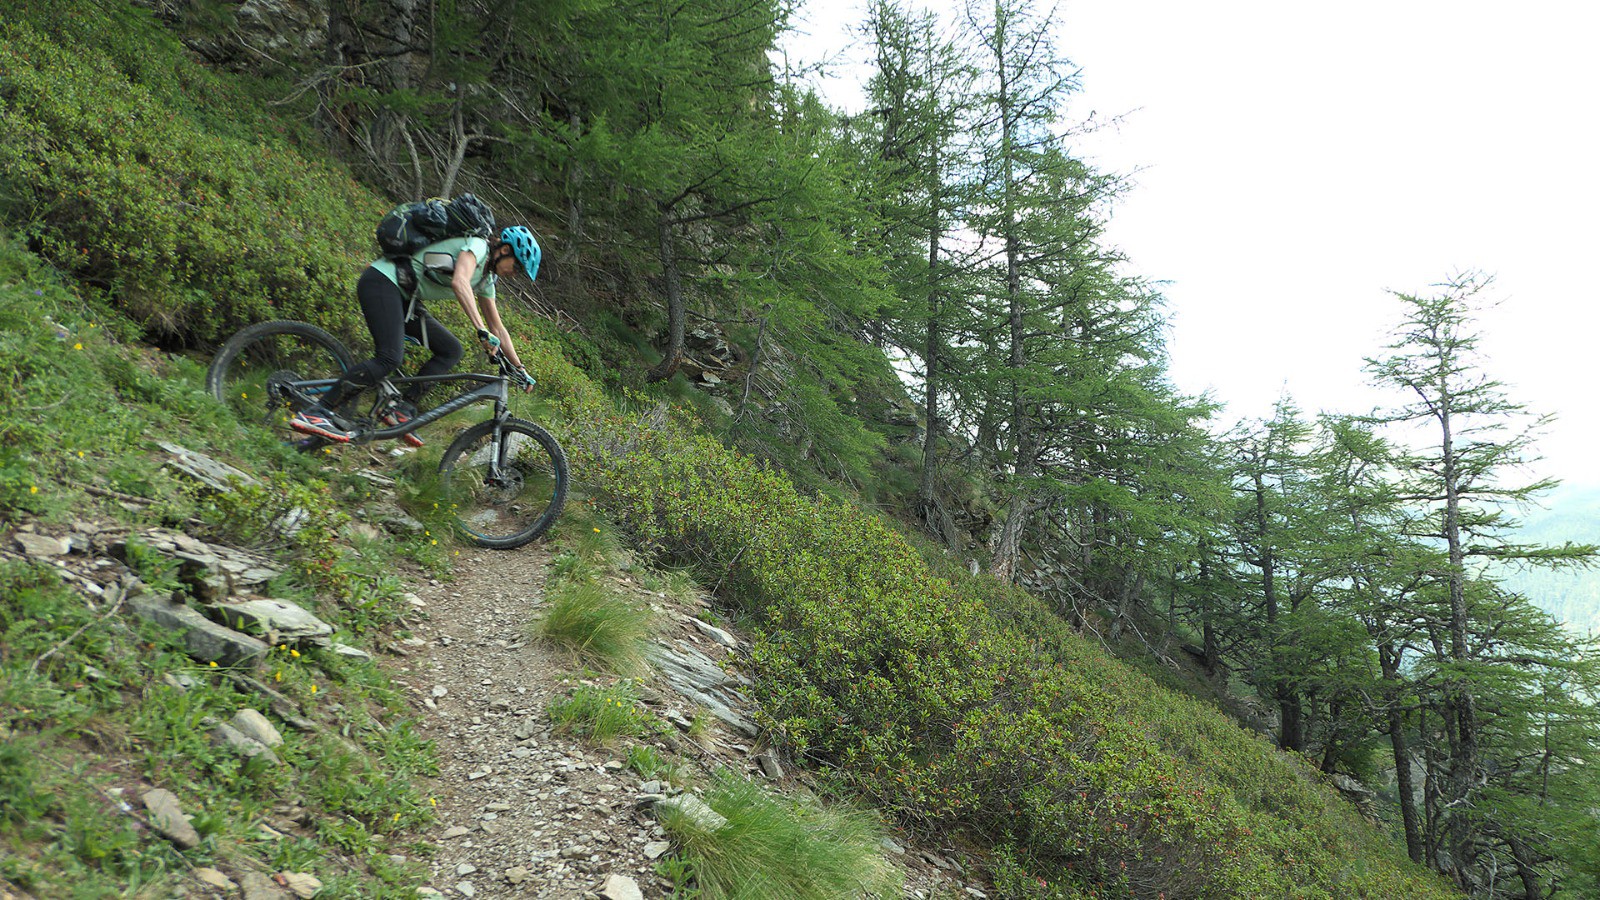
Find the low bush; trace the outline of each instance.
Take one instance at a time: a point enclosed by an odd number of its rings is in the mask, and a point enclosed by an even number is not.
[[[261,102],[221,76],[188,62],[173,38],[142,13],[106,5],[40,0],[0,18],[0,115],[8,124],[0,133],[0,218],[57,268],[102,294],[157,339],[184,344],[218,342],[244,324],[271,318],[298,318],[350,334],[356,325],[352,286],[362,264],[377,254],[368,243],[373,224],[388,206],[331,164],[306,157],[266,118],[225,131],[188,96],[249,107]]]
[[[1295,763],[1199,703],[1173,694],[1076,636],[1026,595],[983,578],[936,574],[911,544],[884,522],[845,503],[803,496],[785,476],[675,422],[670,411],[642,404],[631,411],[614,405],[553,354],[533,346],[540,382],[562,400],[567,430],[561,435],[577,473],[603,490],[602,501],[640,543],[668,562],[690,564],[758,629],[752,668],[763,720],[798,753],[823,764],[906,825],[1006,849],[1011,885],[1027,885],[1034,896],[1255,897],[1449,896],[1440,881],[1410,862]]]

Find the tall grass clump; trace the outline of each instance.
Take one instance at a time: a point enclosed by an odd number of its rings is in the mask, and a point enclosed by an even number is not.
[[[546,643],[570,651],[587,666],[617,675],[631,676],[640,674],[648,664],[648,641],[652,628],[651,612],[621,596],[601,582],[587,579],[557,581],[547,588],[547,603],[533,630],[537,638]]]
[[[881,856],[881,829],[873,817],[860,811],[811,803],[793,803],[768,794],[757,785],[731,774],[720,775],[704,796],[707,804],[727,822],[715,830],[675,809],[663,808],[662,823],[679,846],[679,855],[698,889],[707,900],[852,900],[863,897],[894,898],[902,894],[900,873]]]

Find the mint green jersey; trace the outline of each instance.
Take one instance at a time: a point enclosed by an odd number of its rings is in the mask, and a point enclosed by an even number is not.
[[[446,239],[426,246],[410,258],[416,277],[418,299],[425,301],[454,300],[451,279],[456,258],[462,251],[470,251],[477,260],[472,285],[475,296],[491,298],[496,297],[495,278],[488,264],[489,248],[486,240],[479,237],[460,237]],[[394,263],[380,258],[370,265],[399,286]]]

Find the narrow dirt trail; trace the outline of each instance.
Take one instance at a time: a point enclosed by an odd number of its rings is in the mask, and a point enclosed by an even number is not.
[[[439,822],[429,837],[440,849],[432,864],[432,886],[445,896],[567,898],[594,896],[613,874],[631,877],[648,897],[665,893],[644,850],[662,839],[653,819],[634,808],[641,780],[623,765],[620,753],[589,749],[571,737],[550,732],[547,706],[566,693],[574,668],[572,660],[529,639],[529,626],[542,601],[549,550],[539,544],[516,552],[481,551],[459,558],[454,581],[424,585],[418,592],[429,620],[418,627],[404,657],[394,662],[394,677],[411,687],[424,735],[436,741],[441,771],[432,784]]]
[[[586,682],[574,659],[531,639],[531,626],[542,605],[551,552],[538,543],[517,552],[463,551],[453,582],[425,582],[416,590],[427,617],[386,664],[396,680],[409,688],[423,736],[435,741],[441,770],[429,787],[437,804],[438,823],[424,837],[436,845],[430,887],[446,898],[600,898],[618,900],[667,897],[672,885],[653,870],[669,844],[643,799],[665,789],[626,766],[626,744],[596,749],[551,728],[548,707],[580,683],[605,684],[604,677]],[[717,770],[741,773],[779,791],[804,790],[793,771],[754,741],[748,702],[739,692],[740,679],[717,668],[727,657],[740,655],[744,641],[708,623],[703,600],[677,601],[642,588],[627,574],[614,574],[612,586],[657,612],[656,650],[666,658],[638,688],[646,707],[663,721],[679,725],[644,742],[703,777]],[[960,854],[885,841],[885,853],[906,872],[905,897],[986,896],[980,885],[960,875]],[[723,707],[703,730],[692,738],[681,729],[707,702]]]

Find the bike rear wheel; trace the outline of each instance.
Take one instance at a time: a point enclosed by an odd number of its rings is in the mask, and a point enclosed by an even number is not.
[[[297,381],[338,378],[356,362],[350,352],[340,340],[322,328],[307,323],[291,321],[272,321],[249,326],[231,337],[217,352],[206,374],[207,391],[230,408],[242,422],[263,424],[283,441],[299,444],[308,439],[287,427],[292,414],[319,401],[326,388],[310,389],[294,386]]]
[[[463,431],[443,454],[439,469],[442,490],[460,529],[477,545],[497,549],[512,549],[523,546],[546,532],[559,516],[568,488],[568,465],[564,452],[555,438],[540,425],[510,417],[497,428],[494,419],[481,422]]]

